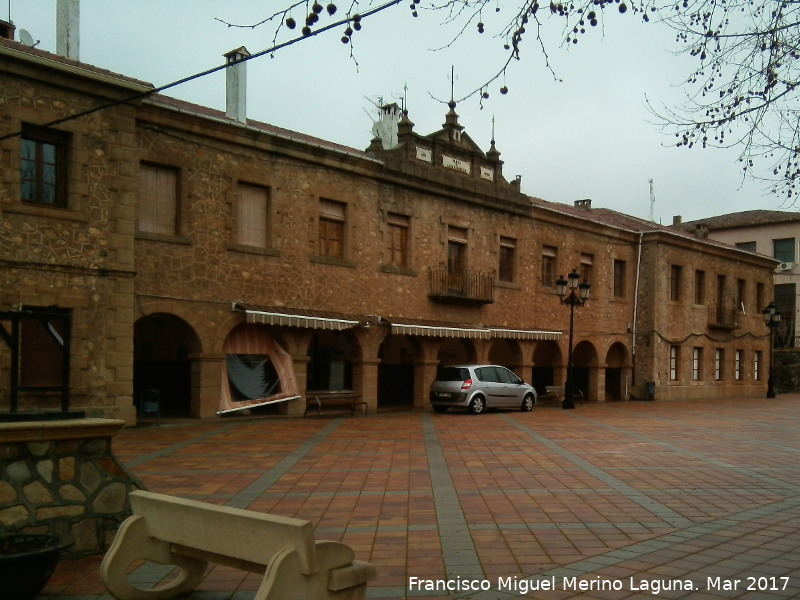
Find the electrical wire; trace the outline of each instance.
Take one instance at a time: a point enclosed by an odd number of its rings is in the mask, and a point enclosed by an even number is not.
[[[44,128],[51,127],[89,115],[102,110],[142,99],[152,95],[177,86],[206,76],[236,65],[240,63],[270,54],[304,40],[318,35],[353,21],[352,16],[348,17],[313,30],[307,35],[300,36],[237,60],[232,61],[183,78],[161,86],[133,95],[123,99],[110,102],[64,117],[38,125]],[[362,20],[400,3],[401,0],[389,0],[383,4],[358,14]],[[0,136],[0,142],[9,139],[21,136],[24,132],[21,130]]]

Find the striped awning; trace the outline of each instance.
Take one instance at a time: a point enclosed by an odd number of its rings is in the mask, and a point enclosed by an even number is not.
[[[453,338],[488,339],[491,337],[491,333],[488,329],[465,326],[449,325],[433,325],[410,322],[399,322],[391,321],[391,334],[427,336]]]
[[[264,324],[278,326],[297,327],[339,331],[352,328],[360,325],[361,321],[348,315],[318,311],[303,311],[291,309],[277,309],[249,307],[235,302],[232,309],[241,311],[245,313],[247,323]]]
[[[555,331],[527,330],[517,329],[495,328],[488,328],[491,333],[491,337],[503,339],[534,340],[558,340],[563,332]]]

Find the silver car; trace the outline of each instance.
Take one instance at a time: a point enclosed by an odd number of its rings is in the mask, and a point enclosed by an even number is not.
[[[439,367],[436,379],[430,388],[430,399],[433,409],[437,412],[445,412],[452,407],[466,408],[474,414],[484,413],[488,408],[517,408],[525,412],[533,410],[536,400],[536,390],[504,366],[492,365],[456,365]]]

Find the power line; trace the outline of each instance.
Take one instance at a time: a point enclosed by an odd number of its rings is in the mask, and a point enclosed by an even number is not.
[[[353,17],[349,16],[346,18],[329,24],[312,31],[308,34],[287,41],[250,55],[206,70],[149,90],[128,97],[120,100],[109,102],[87,110],[42,124],[37,126],[45,128],[51,127],[86,116],[105,109],[139,100],[179,85],[217,72],[246,61],[270,54],[287,47],[353,21]],[[359,14],[361,20],[378,13],[386,9],[399,4],[401,0],[389,0],[383,4]],[[9,139],[21,136],[24,131],[21,130],[0,136],[0,142]]]

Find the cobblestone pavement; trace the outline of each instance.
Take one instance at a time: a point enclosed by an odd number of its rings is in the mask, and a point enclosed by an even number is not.
[[[460,598],[473,600],[683,598],[800,599],[800,395],[782,395],[775,399],[584,404],[569,412],[554,406],[538,406],[532,413],[498,412],[475,416],[463,413],[398,412],[347,418],[227,418],[209,422],[182,422],[126,429],[113,441],[116,454],[150,491],[311,520],[318,538],[342,541],[375,566],[379,575],[366,590],[368,599]],[[107,599],[97,571],[101,557],[62,561],[40,598]],[[214,600],[252,598],[259,576],[213,565],[191,599]],[[140,581],[160,581],[169,569],[148,562],[130,575]]]

